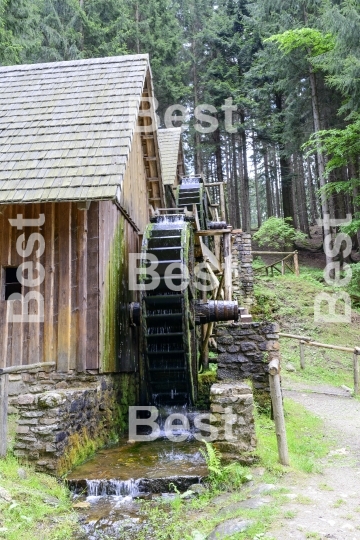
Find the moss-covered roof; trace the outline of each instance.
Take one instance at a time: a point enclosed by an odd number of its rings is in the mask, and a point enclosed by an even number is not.
[[[64,62],[4,67],[0,67],[0,203],[25,203],[34,202],[115,199],[119,195],[138,115],[140,100],[149,66],[148,54]]]

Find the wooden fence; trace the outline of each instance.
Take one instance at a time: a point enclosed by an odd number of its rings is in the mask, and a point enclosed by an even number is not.
[[[42,363],[32,364],[21,366],[17,366],[0,369],[0,459],[6,456],[7,449],[8,423],[8,396],[9,374],[37,370],[43,370],[44,368],[55,367],[55,362],[46,362]]]
[[[296,335],[285,333],[279,333],[279,336],[291,339],[299,340],[300,350],[300,363],[301,369],[305,369],[305,346],[315,347],[328,349],[340,351],[349,353],[353,354],[353,367],[354,389],[354,394],[355,396],[359,394],[359,365],[360,347],[349,347],[326,344],[320,343],[313,340],[309,337]]]
[[[273,277],[275,270],[284,276],[287,268],[298,277],[300,273],[298,255],[298,251],[290,252],[278,252],[254,251],[253,254],[254,256],[259,255],[286,255],[283,258],[273,263],[254,269],[254,272],[265,270],[267,276],[271,270],[271,274]],[[293,268],[290,264],[290,258],[293,262]],[[281,268],[276,267],[280,264]]]

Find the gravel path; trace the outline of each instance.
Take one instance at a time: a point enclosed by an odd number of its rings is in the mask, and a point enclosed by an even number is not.
[[[293,539],[298,540],[312,539],[360,540],[360,402],[350,397],[346,390],[329,386],[302,384],[285,378],[283,382],[284,394],[303,406],[323,420],[327,434],[333,442],[331,452],[322,462],[322,473],[309,475],[300,479],[290,475],[281,483],[291,491],[288,495],[289,501],[283,508],[283,512],[286,517],[268,532],[277,540]]]

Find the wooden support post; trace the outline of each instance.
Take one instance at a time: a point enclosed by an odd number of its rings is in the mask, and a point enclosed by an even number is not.
[[[8,391],[9,375],[5,374],[0,377],[0,458],[4,458],[6,456],[7,448],[7,439],[8,405]]]
[[[301,340],[300,343],[300,363],[301,369],[305,370],[305,341]]]
[[[279,456],[279,460],[282,465],[289,466],[289,459],[285,424],[280,378],[280,364],[279,359],[275,358],[269,364],[269,374],[270,390],[272,402],[274,417]]]
[[[359,393],[359,359],[360,349],[356,348],[353,355],[353,359],[354,379],[354,396],[357,396]]]
[[[231,231],[228,232],[223,235],[224,241],[224,301],[232,301],[232,264],[231,241]]]
[[[282,275],[285,275],[285,262],[283,259],[281,262],[281,271]]]
[[[224,187],[224,183],[222,182],[220,182],[220,213],[221,219],[222,221],[226,221],[225,201]]]
[[[206,339],[207,333],[209,329],[210,323],[208,324],[202,325],[202,337],[201,358],[201,364],[203,368],[204,372],[205,371],[209,369],[209,358],[208,339]],[[207,292],[203,290],[202,294],[202,298],[205,303],[207,300]]]
[[[294,264],[294,268],[296,276],[298,276],[300,275],[299,264],[298,257],[298,253],[299,252],[295,251],[293,256]]]

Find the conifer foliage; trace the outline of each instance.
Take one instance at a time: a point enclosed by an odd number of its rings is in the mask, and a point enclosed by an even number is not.
[[[360,3],[352,0],[162,0],[0,0],[0,65],[46,62],[149,52],[162,125],[169,106],[179,104],[187,113],[184,135],[189,171],[203,172],[209,182],[227,181],[227,218],[233,225],[244,229],[257,228],[270,217],[290,218],[293,226],[308,235],[312,224],[325,212],[338,219],[350,213],[356,220],[352,228],[355,249],[359,247],[360,185],[359,139],[360,107]],[[211,114],[218,127],[215,131],[199,119],[200,113]],[[218,188],[213,187],[213,196],[218,197]]]

